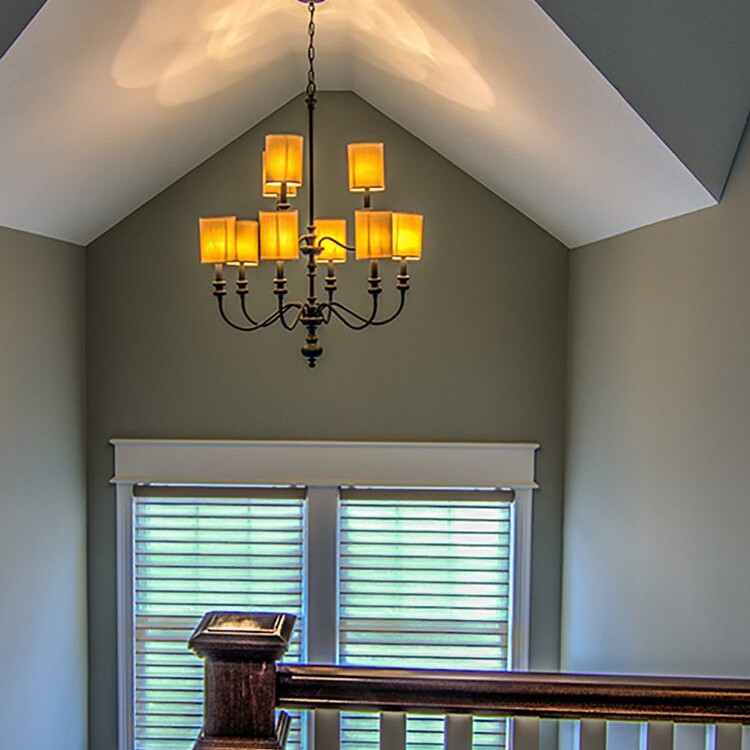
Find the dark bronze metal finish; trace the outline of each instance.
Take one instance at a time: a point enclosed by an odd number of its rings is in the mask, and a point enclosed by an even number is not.
[[[279,705],[285,708],[305,709],[316,708],[454,713],[568,719],[594,719],[712,723],[725,722],[750,724],[750,680],[671,678],[507,672],[469,672],[298,665],[282,665],[277,670],[277,693]]]
[[[304,301],[285,302],[287,286],[283,262],[279,262],[273,290],[277,298],[277,308],[259,321],[249,313],[248,304],[249,287],[244,268],[240,265],[236,288],[242,320],[239,324],[230,318],[225,307],[227,284],[222,275],[221,264],[217,266],[213,289],[220,316],[233,329],[244,332],[252,332],[280,322],[283,328],[291,331],[301,324],[306,330],[305,344],[301,348],[301,353],[307,360],[309,367],[314,368],[323,351],[318,334],[320,327],[328,325],[335,317],[352,330],[360,330],[372,326],[382,326],[395,320],[404,309],[410,280],[405,260],[401,262],[400,271],[396,278],[396,288],[399,294],[399,301],[394,313],[378,318],[379,309],[378,298],[382,291],[382,280],[379,275],[377,261],[372,261],[367,290],[371,300],[369,313],[361,314],[350,307],[334,300],[337,287],[333,264],[329,264],[324,286],[326,300],[317,297],[317,264],[315,259],[321,250],[316,244],[314,221],[315,192],[314,177],[314,115],[317,89],[314,64],[315,56],[315,6],[325,0],[299,0],[308,6],[308,68],[305,103],[308,115],[308,147],[307,152],[309,177],[307,234],[300,237],[299,251],[307,257],[308,295]],[[277,210],[289,210],[285,184],[276,205]],[[327,237],[320,240],[334,242],[353,254],[354,248]],[[365,208],[371,208],[371,195],[368,189],[363,196]]]

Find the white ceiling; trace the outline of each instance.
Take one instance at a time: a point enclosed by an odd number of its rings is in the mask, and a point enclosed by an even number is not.
[[[306,8],[296,0],[49,0],[0,63],[0,225],[86,244],[300,91],[305,83]],[[320,88],[352,89],[571,247],[714,204],[715,200],[533,0],[329,0],[318,8],[318,81]]]

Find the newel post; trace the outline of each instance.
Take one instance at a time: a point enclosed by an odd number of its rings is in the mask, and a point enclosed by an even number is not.
[[[210,612],[205,615],[189,640],[189,647],[204,660],[204,723],[200,734],[194,745],[194,750],[283,750],[290,720],[286,714],[280,714],[278,724],[274,721],[276,698],[276,663],[287,650],[296,618],[288,614],[256,614],[232,612]]]

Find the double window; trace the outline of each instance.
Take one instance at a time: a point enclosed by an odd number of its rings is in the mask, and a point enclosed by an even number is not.
[[[512,490],[483,487],[434,489],[353,487],[322,484],[251,487],[167,483],[155,481],[118,481],[120,509],[120,701],[121,713],[120,750],[187,750],[191,748],[202,718],[202,663],[186,649],[186,640],[205,611],[217,609],[291,612],[299,618],[286,659],[359,665],[498,670],[524,667],[524,586],[528,573],[528,526],[530,487]],[[378,750],[380,725],[376,715],[342,713],[339,730],[341,750]],[[443,748],[445,725],[443,717],[407,716],[407,747],[416,750]],[[474,719],[474,748],[504,747],[505,721]],[[313,750],[315,730],[306,717],[295,715],[288,748]],[[339,750],[321,741],[314,750]]]

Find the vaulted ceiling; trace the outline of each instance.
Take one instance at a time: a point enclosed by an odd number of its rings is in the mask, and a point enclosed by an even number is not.
[[[750,109],[750,4],[743,0],[632,0],[626,3],[577,0],[328,0],[318,8],[318,83],[322,89],[352,89],[571,247],[714,204],[721,194]],[[0,77],[0,224],[85,244],[298,93],[305,82],[306,10],[297,0],[46,0],[14,0],[0,10]]]

